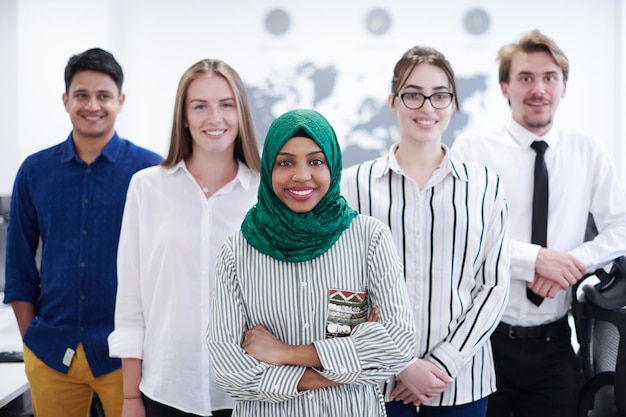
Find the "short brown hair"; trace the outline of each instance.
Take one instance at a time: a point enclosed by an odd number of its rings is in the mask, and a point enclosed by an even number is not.
[[[500,48],[497,58],[499,62],[499,82],[509,83],[510,79],[510,70],[513,57],[517,52],[533,53],[534,52],[546,52],[551,55],[554,60],[561,69],[563,74],[564,80],[567,81],[569,73],[569,62],[567,57],[558,46],[555,41],[540,32],[539,30],[535,29],[523,35],[517,44],[508,44]]]

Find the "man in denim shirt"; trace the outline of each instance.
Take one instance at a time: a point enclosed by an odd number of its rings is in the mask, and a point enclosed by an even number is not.
[[[109,357],[106,338],[113,329],[114,304],[117,284],[116,255],[121,221],[128,183],[134,172],[159,163],[160,156],[118,137],[114,124],[126,98],[122,92],[123,71],[111,54],[96,47],[71,57],[65,69],[66,92],[61,96],[74,128],[66,141],[31,155],[23,162],[16,176],[11,202],[7,239],[5,303],[11,303],[23,338],[25,367],[30,386],[33,406],[36,417],[59,416],[87,416],[94,391],[98,394],[107,417],[120,416],[123,400],[120,361]],[[35,256],[41,240],[41,264],[39,268]]]

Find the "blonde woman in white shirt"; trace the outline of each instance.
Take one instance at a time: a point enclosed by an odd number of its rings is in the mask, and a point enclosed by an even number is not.
[[[418,46],[407,51],[395,65],[389,100],[390,110],[396,115],[400,129],[400,139],[385,156],[350,168],[343,174],[342,191],[351,207],[364,214],[378,218],[390,226],[395,243],[403,262],[408,291],[416,322],[417,338],[414,362],[397,375],[397,388],[387,393],[394,401],[386,402],[389,417],[406,416],[480,417],[485,415],[488,395],[495,391],[495,377],[489,336],[494,330],[504,309],[509,284],[508,211],[498,177],[484,166],[473,163],[462,163],[450,157],[449,149],[442,143],[442,137],[458,104],[454,75],[448,60],[438,50]]]
[[[238,74],[223,61],[204,59],[191,66],[181,78],[177,91],[169,154],[160,166],[144,170],[133,177],[129,189],[123,220],[118,253],[118,288],[114,331],[109,337],[110,356],[122,358],[124,385],[124,416],[230,416],[234,402],[214,381],[204,337],[210,320],[210,301],[212,297],[217,252],[227,236],[237,229],[246,213],[256,200],[260,158],[245,88]]]

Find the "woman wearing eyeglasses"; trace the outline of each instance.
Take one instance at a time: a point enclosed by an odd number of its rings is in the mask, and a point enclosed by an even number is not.
[[[342,191],[350,205],[361,213],[376,217],[390,226],[397,249],[404,262],[405,278],[416,322],[417,334],[414,361],[387,384],[386,392],[388,416],[441,416],[452,417],[485,415],[488,395],[496,390],[494,367],[489,339],[501,316],[508,292],[509,275],[508,212],[499,177],[482,165],[454,160],[442,138],[453,114],[459,107],[453,70],[445,57],[438,50],[418,46],[407,51],[395,65],[388,102],[399,123],[400,138],[383,157],[348,168],[343,176]]]

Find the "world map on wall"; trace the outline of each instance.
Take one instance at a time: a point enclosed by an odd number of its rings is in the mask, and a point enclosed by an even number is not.
[[[275,112],[274,108],[307,108],[318,109],[319,105],[333,98],[339,73],[335,66],[319,66],[312,62],[303,62],[291,70],[289,74],[280,78],[289,82],[279,82],[277,77],[268,77],[259,85],[245,85],[249,95],[252,115],[260,142],[262,142],[271,123],[282,111]],[[355,113],[356,119],[340,136],[339,140],[342,147],[344,168],[365,160],[377,158],[387,152],[397,136],[397,121],[395,115],[389,110],[386,97],[372,97],[364,95],[355,109],[344,109]],[[442,141],[449,146],[453,143],[454,135],[466,127],[472,115],[463,111],[463,101],[476,94],[487,92],[487,75],[476,74],[470,77],[456,77],[458,99],[461,104],[461,110],[455,113]]]

